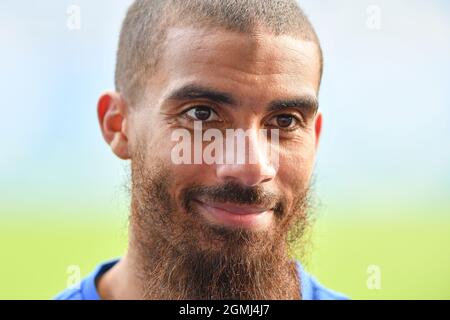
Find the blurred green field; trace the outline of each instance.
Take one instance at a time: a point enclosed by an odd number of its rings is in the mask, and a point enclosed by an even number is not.
[[[306,266],[322,283],[355,299],[450,299],[450,220],[448,208],[441,208],[439,213],[434,212],[430,219],[423,215],[408,215],[406,211],[384,214],[375,219],[376,215],[370,214],[371,219],[349,214],[320,215],[317,222],[309,261]],[[126,248],[127,224],[125,215],[101,219],[98,215],[84,214],[78,217],[30,217],[2,219],[0,227],[0,247],[1,251],[0,278],[0,299],[49,299],[66,287],[68,265],[80,265],[82,275],[86,275],[101,261],[122,255]],[[376,290],[367,289],[367,268],[371,265],[379,266],[381,273],[381,288]]]

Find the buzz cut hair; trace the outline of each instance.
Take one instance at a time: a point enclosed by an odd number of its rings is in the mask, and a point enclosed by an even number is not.
[[[131,106],[137,104],[144,92],[147,81],[155,70],[164,45],[168,29],[172,27],[187,26],[206,28],[220,28],[230,31],[249,34],[260,28],[274,35],[288,35],[299,39],[316,43],[320,62],[320,80],[323,72],[323,55],[319,40],[313,27],[296,0],[135,0],[131,5],[128,10],[121,29],[116,61],[115,82],[116,91],[120,93]]]

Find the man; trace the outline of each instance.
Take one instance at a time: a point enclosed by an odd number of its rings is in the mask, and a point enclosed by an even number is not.
[[[59,295],[57,299],[342,299],[346,297],[325,288],[303,270],[302,266],[292,258],[293,247],[299,255],[304,247],[311,220],[308,211],[309,187],[322,124],[317,99],[322,73],[322,54],[318,39],[311,25],[294,0],[137,0],[130,7],[122,28],[117,58],[116,77],[116,92],[105,92],[98,101],[98,116],[104,139],[119,158],[132,161],[132,192],[128,252],[123,258],[102,264],[75,289],[69,289]],[[244,131],[244,145],[229,143]]]

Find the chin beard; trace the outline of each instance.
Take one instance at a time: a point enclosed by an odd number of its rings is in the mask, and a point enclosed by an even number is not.
[[[290,255],[290,250],[294,244],[298,246],[309,228],[309,220],[306,215],[308,192],[301,193],[288,210],[285,202],[278,197],[277,209],[273,228],[263,231],[254,231],[219,227],[206,224],[189,205],[188,196],[199,191],[199,186],[189,186],[177,203],[170,194],[170,171],[161,163],[147,170],[142,157],[133,157],[132,170],[132,210],[130,218],[130,249],[135,252],[134,270],[140,279],[145,299],[240,299],[244,300],[259,299],[301,299],[300,284],[295,262]],[[239,202],[275,199],[273,194],[270,198],[260,189],[251,187],[247,188],[233,185],[216,189],[210,196],[222,196],[230,200],[230,195],[237,197]],[[184,208],[186,212],[180,213],[180,207]],[[201,189],[207,193],[212,190]],[[236,192],[230,192],[234,187]],[[228,192],[222,194],[220,190]]]
[[[300,299],[299,281],[295,263],[287,259],[283,252],[273,252],[267,255],[255,256],[240,254],[222,254],[196,251],[192,252],[183,252],[164,241],[160,241],[151,249],[153,257],[149,257],[139,265],[139,270],[142,276],[144,299],[222,300],[283,299]]]

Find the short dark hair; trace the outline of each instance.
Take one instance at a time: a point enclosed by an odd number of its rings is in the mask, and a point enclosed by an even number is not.
[[[258,27],[262,27],[269,32],[275,35],[290,35],[305,40],[312,41],[317,44],[320,63],[320,79],[322,75],[323,63],[323,56],[319,41],[312,25],[295,0],[135,0],[128,10],[127,14],[122,26],[117,55],[115,81],[116,90],[121,93],[130,104],[135,104],[145,85],[147,77],[156,65],[169,27],[180,26],[220,27],[227,30],[245,33],[250,33]]]

